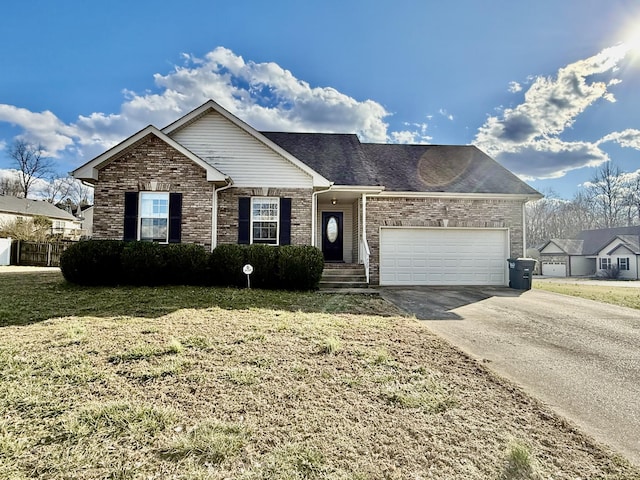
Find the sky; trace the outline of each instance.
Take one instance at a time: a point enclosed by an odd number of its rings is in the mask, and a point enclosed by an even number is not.
[[[476,145],[539,191],[569,200],[606,160],[628,173],[640,170],[640,0],[447,0],[269,0],[185,0],[172,4],[147,0],[95,2],[71,0],[4,2],[0,19],[0,177],[9,175],[13,166],[8,152],[16,139],[42,145],[62,176],[151,123],[160,129],[211,98],[258,130],[357,133],[362,141],[378,142]]]

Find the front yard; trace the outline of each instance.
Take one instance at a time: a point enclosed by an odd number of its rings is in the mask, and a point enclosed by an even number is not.
[[[0,284],[0,470],[6,478],[42,478],[381,479],[549,479],[638,479],[640,470],[596,444],[512,384],[496,376],[377,297],[179,287],[153,288],[81,288],[65,284],[59,273],[1,274]]]
[[[556,293],[564,294],[615,305],[636,309],[640,309],[640,288],[636,287],[623,287],[612,285],[611,286],[599,284],[590,285],[584,282],[578,283],[573,283],[566,281],[560,281],[556,282],[549,280],[537,281],[534,276],[532,284],[533,288],[544,290]]]

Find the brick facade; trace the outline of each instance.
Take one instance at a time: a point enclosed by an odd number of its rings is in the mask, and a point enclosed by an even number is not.
[[[205,170],[161,140],[154,136],[150,135],[128,149],[121,155],[100,170],[94,194],[94,214],[93,239],[122,239],[124,222],[124,193],[144,191],[150,188],[149,183],[155,181],[162,184],[157,190],[182,193],[182,242],[200,244],[210,248],[211,244],[212,212],[212,200],[213,184],[207,181]]]
[[[443,220],[448,220],[447,227],[488,228],[509,228],[510,247],[511,256],[523,256],[523,228],[522,201],[516,200],[481,199],[459,199],[368,197],[366,205],[367,225],[367,240],[370,250],[370,284],[379,284],[379,236],[380,226],[405,226],[444,227]]]
[[[269,197],[291,198],[291,245],[311,245],[312,189],[268,188],[230,188],[219,193],[218,200],[218,219],[217,244],[232,244],[238,242],[238,209],[240,197],[252,197],[256,196]]]

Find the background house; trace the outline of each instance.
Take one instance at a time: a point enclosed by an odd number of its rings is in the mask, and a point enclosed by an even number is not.
[[[68,240],[78,240],[81,235],[81,225],[79,220],[69,212],[61,209],[50,203],[42,200],[38,200],[26,199],[12,196],[0,195],[0,226],[19,220],[33,219],[36,217],[45,217],[51,221],[51,235],[58,235],[62,238]]]
[[[562,277],[571,276],[591,276],[615,266],[620,270],[620,278],[631,279],[640,279],[640,226],[601,229],[580,231],[576,239],[552,239],[546,242],[540,249],[542,275]]]
[[[322,250],[326,261],[338,266],[360,264],[369,283],[387,285],[508,285],[507,257],[523,256],[526,249],[523,206],[527,201],[542,198],[540,194],[474,146],[398,145],[361,143],[355,134],[259,132],[211,100],[161,130],[151,125],[73,171],[74,178],[94,184],[93,238],[196,243],[212,248],[222,243],[250,243],[314,245]]]

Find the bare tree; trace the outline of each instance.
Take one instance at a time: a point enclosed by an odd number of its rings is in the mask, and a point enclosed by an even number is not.
[[[4,177],[0,179],[0,195],[15,196],[20,196],[23,192],[23,190],[18,179],[10,177]]]
[[[56,175],[49,180],[44,188],[45,200],[52,204],[56,205],[68,199],[74,186],[75,179],[71,177],[60,177]]]
[[[621,170],[610,162],[605,162],[595,174],[591,181],[586,186],[587,196],[596,214],[600,221],[598,226],[605,228],[609,228],[619,226],[626,223],[626,218],[624,218],[625,196]]]
[[[50,158],[45,156],[45,151],[42,145],[36,145],[20,140],[16,140],[10,149],[9,154],[18,170],[19,176],[19,180],[24,198],[27,198],[30,190],[36,180],[43,178],[52,173],[52,162]]]

